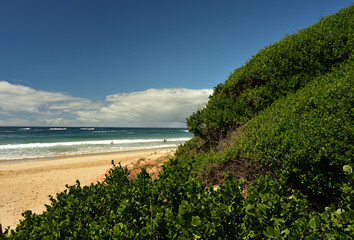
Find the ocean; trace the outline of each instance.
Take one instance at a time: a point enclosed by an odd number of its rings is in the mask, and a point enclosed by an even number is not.
[[[65,155],[71,155],[95,153],[114,152],[133,150],[150,149],[168,147],[175,147],[191,138],[194,135],[190,133],[185,129],[179,128],[116,128],[94,127],[0,127],[0,163],[22,160],[27,160]]]

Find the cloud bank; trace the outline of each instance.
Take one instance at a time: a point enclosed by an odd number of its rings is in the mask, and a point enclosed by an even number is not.
[[[148,127],[184,127],[186,118],[199,107],[203,106],[208,100],[208,96],[212,93],[212,89],[187,89],[183,88],[167,89],[150,89],[143,91],[127,93],[119,93],[107,96],[105,102],[93,101],[88,99],[75,97],[67,93],[42,91],[25,86],[12,84],[5,81],[0,81],[0,125],[9,125],[54,126],[114,126],[131,127],[135,126]]]
[[[5,81],[0,81],[0,106],[2,113],[6,115],[10,114],[23,113],[30,113],[45,114],[49,115],[54,114],[59,114],[64,111],[71,111],[81,109],[89,109],[96,108],[100,106],[100,104],[83,98],[73,97],[66,93],[54,92],[42,91],[36,90],[26,86],[11,84]]]

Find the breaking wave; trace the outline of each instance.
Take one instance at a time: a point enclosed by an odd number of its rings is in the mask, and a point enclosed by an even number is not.
[[[9,149],[30,148],[44,148],[62,146],[67,146],[88,145],[109,145],[113,142],[115,145],[120,144],[124,144],[145,143],[153,143],[164,142],[164,139],[120,139],[118,140],[109,140],[87,141],[65,142],[43,143],[34,143],[20,144],[16,144],[0,145],[0,149]],[[166,139],[168,143],[169,142],[180,142],[190,140],[190,138],[172,138],[170,139]]]

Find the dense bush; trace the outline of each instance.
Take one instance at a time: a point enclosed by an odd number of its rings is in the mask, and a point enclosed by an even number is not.
[[[264,112],[249,122],[250,128],[248,146],[252,155],[261,159],[264,165],[270,166],[278,176],[283,170],[288,171],[287,179],[293,184],[305,189],[313,194],[317,194],[331,198],[336,196],[344,178],[342,171],[342,165],[351,164],[354,153],[353,140],[354,132],[354,81],[353,77],[354,69],[354,61],[350,61],[334,72],[318,78],[299,91],[276,103],[270,107]]]
[[[353,36],[354,22],[354,4],[346,9],[342,9],[336,14],[327,17],[310,27],[299,31],[295,34],[286,36],[281,40],[264,48],[256,54],[243,66],[235,70],[224,83],[215,87],[214,92],[205,108],[194,113],[187,119],[187,124],[190,131],[208,141],[215,142],[226,136],[227,132],[245,123],[260,111],[266,108],[276,100],[303,87],[316,77],[331,71],[333,67],[349,58],[353,54],[354,42]]]
[[[253,166],[247,171],[251,171],[255,168],[254,164],[260,164],[263,169],[267,169],[274,174],[282,177],[293,187],[299,189],[305,194],[309,196],[314,204],[324,206],[330,202],[339,203],[340,189],[345,179],[342,169],[343,165],[351,164],[354,153],[354,116],[353,112],[354,106],[354,61],[350,59],[338,66],[331,72],[316,78],[303,88],[276,101],[270,106],[230,135],[227,143],[222,143],[228,146],[225,151],[203,152],[193,151],[198,142],[194,139],[179,148],[177,155],[181,161],[192,163],[195,174],[209,170],[214,175],[219,163],[224,165],[224,171],[230,171],[235,177],[240,176],[240,172],[244,171],[244,165]],[[231,167],[234,163],[239,164],[235,170]],[[209,183],[209,178],[204,180]]]
[[[39,215],[27,211],[23,214],[25,218],[20,223],[15,230],[11,230],[11,235],[7,230],[3,239],[247,239],[251,238],[316,239],[322,238],[345,239],[350,239],[354,229],[354,213],[349,192],[343,194],[344,204],[343,208],[337,209],[333,206],[329,207],[321,214],[309,213],[307,207],[308,203],[305,197],[298,192],[287,187],[283,179],[276,180],[268,176],[258,178],[248,189],[247,199],[243,197],[241,192],[243,181],[238,182],[229,175],[221,186],[215,191],[212,186],[208,187],[185,174],[189,167],[182,167],[178,161],[171,161],[158,180],[152,181],[149,175],[144,170],[134,179],[128,180],[128,171],[120,166],[114,166],[105,182],[94,185],[81,187],[79,182],[51,199],[52,203],[43,214]],[[354,174],[347,169],[348,185],[352,184]]]

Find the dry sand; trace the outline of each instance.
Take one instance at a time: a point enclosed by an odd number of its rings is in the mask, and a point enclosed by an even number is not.
[[[96,154],[60,157],[49,159],[37,159],[36,161],[12,163],[0,163],[0,223],[4,229],[8,226],[15,228],[21,218],[21,213],[26,210],[30,210],[35,213],[42,213],[45,209],[44,204],[50,204],[48,195],[53,195],[64,190],[66,184],[71,185],[75,184],[77,179],[83,184],[89,184],[98,176],[104,173],[108,169],[112,167],[111,162],[113,159],[117,165],[118,161],[124,166],[149,156],[153,153],[159,155],[165,155],[174,148],[168,149],[159,149],[113,153]]]

